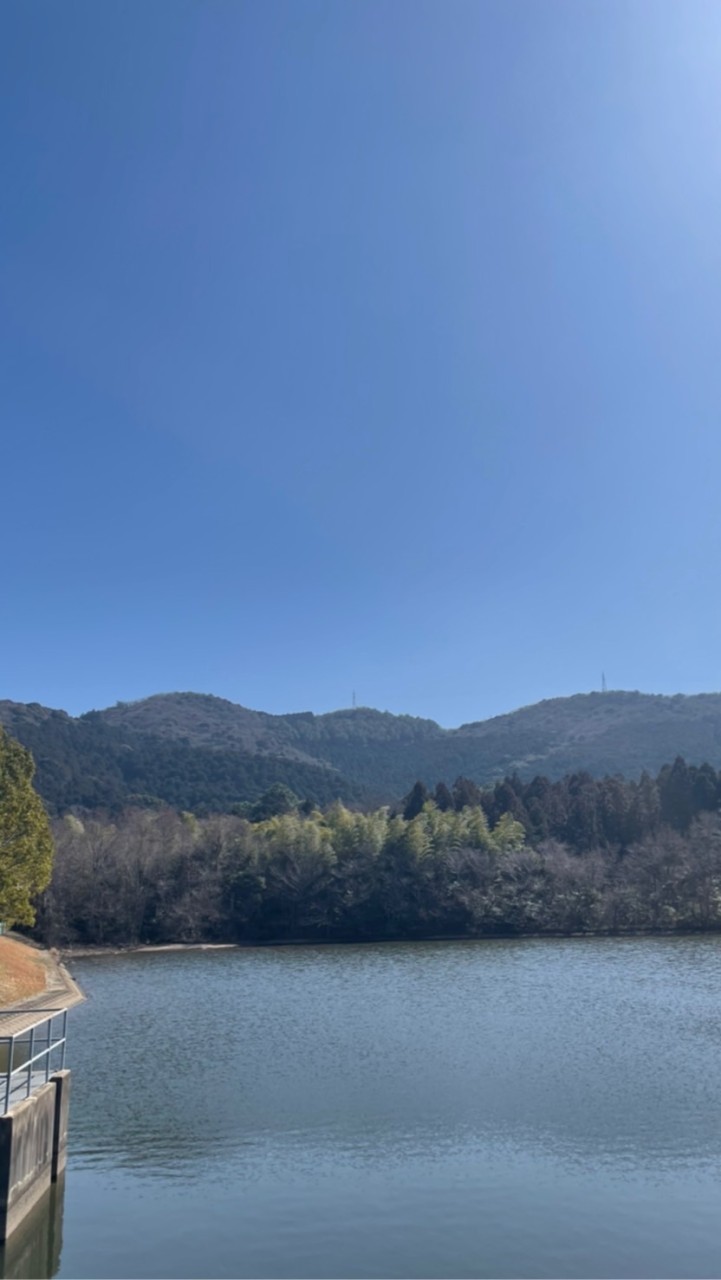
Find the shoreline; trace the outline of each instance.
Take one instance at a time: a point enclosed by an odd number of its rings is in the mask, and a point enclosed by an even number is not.
[[[480,943],[536,940],[555,940],[616,939],[714,936],[721,934],[721,928],[676,929],[648,928],[622,930],[600,930],[572,932],[556,931],[475,935],[434,935],[419,937],[321,939],[309,937],[286,939],[267,939],[220,943],[192,942],[152,944],[145,943],[78,945],[51,948],[61,961],[114,955],[175,953],[188,951],[249,950],[283,947],[367,946],[436,943]]]
[[[229,943],[198,943],[132,944],[101,944],[70,946],[61,946],[54,948],[62,960],[107,955],[118,955],[142,953],[163,953],[168,952],[243,949],[247,944]]]

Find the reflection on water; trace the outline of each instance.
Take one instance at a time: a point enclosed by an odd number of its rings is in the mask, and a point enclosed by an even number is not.
[[[170,953],[81,960],[74,968],[91,999],[72,1015],[73,1110],[62,1276],[660,1276],[721,1274],[721,1072],[721,938],[698,939],[535,941]]]
[[[62,1229],[65,1180],[63,1176],[47,1192],[13,1234],[5,1245],[0,1245],[0,1280],[43,1280],[47,1277],[55,1275],[60,1265],[62,1246]]]

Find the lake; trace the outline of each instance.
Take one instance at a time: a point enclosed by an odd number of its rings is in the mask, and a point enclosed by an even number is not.
[[[59,1277],[713,1277],[721,1275],[721,937],[540,940],[163,952],[78,959],[71,965],[89,1000],[71,1015],[69,1062],[73,1072],[70,1145]]]

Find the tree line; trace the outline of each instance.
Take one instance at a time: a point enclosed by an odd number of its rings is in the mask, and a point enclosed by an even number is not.
[[[572,775],[558,782],[506,780],[483,793],[465,778],[437,788],[430,798],[418,783],[395,812],[387,807],[368,813],[354,812],[338,802],[323,810],[293,805],[293,796],[274,792],[275,813],[268,798],[251,814],[198,816],[168,810],[128,810],[114,817],[74,814],[54,821],[56,860],[52,882],[38,903],[38,933],[48,944],[113,945],[193,941],[350,940],[667,929],[721,928],[721,777],[706,765],[696,769],[678,760],[653,779],[646,775],[637,782]]]
[[[480,805],[492,824],[507,812],[523,826],[528,843],[535,845],[550,838],[562,842],[576,852],[616,847],[625,848],[667,826],[682,833],[687,831],[695,817],[721,809],[721,774],[708,764],[694,767],[679,757],[672,764],[663,766],[655,778],[644,772],[638,781],[615,776],[596,779],[586,772],[576,772],[554,782],[541,775],[526,783],[515,774],[483,790],[468,778],[459,777],[451,788],[441,781],[432,793],[419,781],[400,805],[405,817],[412,818],[430,798],[441,810],[461,809],[468,805]]]

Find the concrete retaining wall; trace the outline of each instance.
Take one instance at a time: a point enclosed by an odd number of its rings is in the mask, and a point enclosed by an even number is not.
[[[44,1193],[39,1202],[27,1215],[5,1244],[0,1244],[0,1280],[26,1280],[30,1277],[54,1277],[59,1269],[61,1256],[64,1191],[64,1178],[62,1177]]]
[[[7,1240],[46,1192],[65,1166],[69,1104],[70,1072],[61,1071],[29,1098],[11,1107],[7,1114],[0,1117],[0,1242]]]

